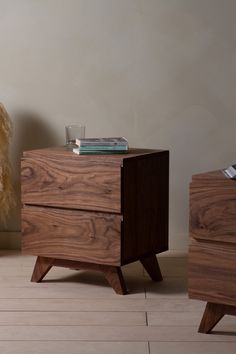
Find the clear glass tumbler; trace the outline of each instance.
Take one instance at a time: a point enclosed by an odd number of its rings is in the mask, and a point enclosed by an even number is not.
[[[85,138],[85,125],[79,124],[72,124],[74,125],[69,125],[65,126],[66,144],[65,146],[70,149],[71,147],[71,149],[78,146],[75,144],[76,140],[77,139],[81,139]]]

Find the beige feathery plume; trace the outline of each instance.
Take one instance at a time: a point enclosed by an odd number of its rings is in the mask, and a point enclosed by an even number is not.
[[[9,142],[12,135],[12,124],[9,116],[3,105],[0,102],[0,221],[5,223],[8,216],[11,208],[15,205],[15,196],[12,184],[11,177],[11,170],[8,153],[9,153]]]

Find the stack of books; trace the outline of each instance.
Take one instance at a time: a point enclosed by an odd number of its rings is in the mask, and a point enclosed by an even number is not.
[[[106,137],[108,138],[94,138],[76,139],[76,144],[78,147],[73,149],[73,152],[81,155],[82,154],[114,154],[127,153],[128,151],[128,140],[123,137],[110,137],[112,138]]]
[[[228,168],[223,170],[223,172],[225,175],[227,177],[231,179],[236,179],[236,164],[229,166]]]

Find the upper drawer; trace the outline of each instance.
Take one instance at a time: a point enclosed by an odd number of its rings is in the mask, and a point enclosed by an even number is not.
[[[214,181],[210,183],[202,185],[198,183],[192,182],[190,186],[190,235],[194,238],[215,241],[236,243],[236,183],[225,183],[216,185]]]
[[[121,209],[120,194],[120,179],[121,169],[119,164],[110,162],[105,160],[100,160],[68,158],[60,159],[49,157],[45,158],[39,157],[28,157],[21,160],[21,181],[22,203],[27,204],[41,205],[58,207],[100,211],[115,212],[120,213]]]

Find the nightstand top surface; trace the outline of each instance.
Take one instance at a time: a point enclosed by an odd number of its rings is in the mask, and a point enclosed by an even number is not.
[[[214,170],[216,171],[211,171],[194,175],[192,177],[192,182],[211,183],[223,183],[223,184],[227,183],[234,184],[236,187],[236,181],[226,177],[222,170]]]
[[[132,148],[129,149],[128,153],[116,154],[102,154],[80,155],[76,154],[69,150],[64,147],[58,146],[60,147],[53,147],[24,151],[23,154],[23,158],[52,158],[77,159],[84,159],[92,161],[93,160],[104,160],[119,163],[128,158],[139,157],[156,153],[167,151],[167,150],[148,149]]]

